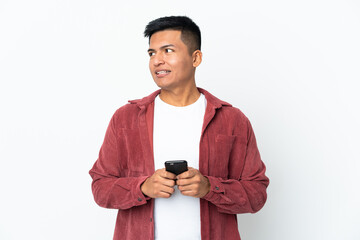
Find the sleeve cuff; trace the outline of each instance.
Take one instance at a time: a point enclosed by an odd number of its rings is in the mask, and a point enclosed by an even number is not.
[[[214,177],[210,176],[204,176],[208,178],[210,185],[210,191],[202,198],[208,201],[214,201],[220,197],[219,194],[223,194],[225,193],[225,189],[223,185],[220,180]]]
[[[147,204],[145,203],[152,198],[149,197],[144,195],[141,190],[141,186],[143,183],[149,176],[141,176],[143,177],[139,177],[138,182],[136,185],[136,189],[134,193],[134,197],[136,201],[136,204],[134,205],[138,206],[140,205]]]

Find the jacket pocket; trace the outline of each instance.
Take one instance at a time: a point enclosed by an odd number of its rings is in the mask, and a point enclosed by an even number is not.
[[[128,169],[128,171],[133,172],[141,172],[141,174],[144,170],[144,165],[143,150],[140,135],[139,129],[122,129],[123,134],[125,142],[127,157],[127,163],[126,165]]]

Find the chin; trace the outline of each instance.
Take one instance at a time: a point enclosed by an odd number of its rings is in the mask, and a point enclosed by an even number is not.
[[[156,85],[161,89],[166,90],[170,89],[169,88],[169,87],[165,85],[159,84]]]
[[[166,89],[164,90],[171,88],[171,84],[166,83],[165,81],[159,80],[155,80],[156,85],[160,88],[162,89]]]

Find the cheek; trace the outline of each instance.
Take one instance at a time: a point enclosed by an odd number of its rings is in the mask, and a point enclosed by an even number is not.
[[[177,62],[179,61],[175,58],[171,57],[167,56],[169,57],[165,57],[164,60],[167,66],[171,67],[172,68],[177,67]]]
[[[172,69],[176,69],[182,71],[185,69],[186,63],[184,60],[181,60],[177,58],[172,58],[168,57],[166,61],[167,65],[171,67]]]
[[[192,66],[191,64],[190,66],[188,61],[183,61],[178,63],[178,67],[181,71],[180,70],[181,74],[186,75],[187,75],[191,74],[192,70],[191,72],[192,68]]]

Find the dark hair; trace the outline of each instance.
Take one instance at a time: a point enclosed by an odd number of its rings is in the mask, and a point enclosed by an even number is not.
[[[185,16],[170,16],[168,17],[164,17],[156,19],[148,23],[145,29],[144,33],[144,37],[148,37],[150,42],[151,36],[155,33],[159,31],[166,30],[181,30],[181,40],[187,45],[190,55],[196,50],[201,50],[201,33],[199,27],[189,18]]]

